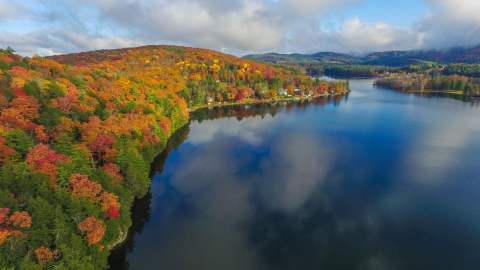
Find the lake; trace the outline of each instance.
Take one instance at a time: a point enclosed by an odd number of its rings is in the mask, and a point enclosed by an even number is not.
[[[373,80],[351,80],[352,93],[348,97],[323,99],[307,104],[284,104],[205,110],[194,114],[192,122],[172,139],[168,148],[155,162],[151,194],[136,203],[133,212],[134,223],[130,237],[125,246],[115,250],[110,259],[112,269],[206,269],[210,270],[355,269],[422,269],[480,269],[480,108],[475,104],[442,97],[421,97],[373,87]]]

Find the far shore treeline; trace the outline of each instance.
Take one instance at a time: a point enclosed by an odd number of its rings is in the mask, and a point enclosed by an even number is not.
[[[169,137],[189,121],[189,111],[206,106],[229,104],[309,99],[321,96],[336,96],[348,93],[348,83],[343,81],[325,81],[313,78],[294,68],[277,67],[239,58],[209,50],[169,46],[148,46],[139,48],[98,51],[50,57],[21,57],[9,49],[0,49],[0,269],[106,269],[110,250],[125,239],[128,230],[132,223],[130,210],[134,200],[146,195],[150,186],[150,163],[166,145]]]
[[[377,79],[375,82],[377,86],[389,88],[406,92],[414,92],[418,93],[437,92],[448,93],[457,95],[470,96],[480,96],[480,78],[462,76],[458,75],[440,76],[435,76],[427,74],[394,74]]]
[[[415,51],[398,51],[376,52],[364,55],[353,55],[329,52],[322,52],[311,54],[281,54],[273,53],[245,56],[246,59],[252,59],[266,63],[303,69],[312,76],[328,76],[338,78],[375,78],[377,85],[407,92],[439,92],[453,94],[457,96],[471,97],[480,95],[480,59],[479,54],[480,46],[439,50]]]

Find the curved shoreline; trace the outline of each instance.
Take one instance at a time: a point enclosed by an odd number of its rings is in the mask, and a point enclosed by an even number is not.
[[[191,113],[204,109],[209,109],[227,107],[233,107],[249,105],[266,104],[275,104],[281,102],[289,102],[308,101],[323,98],[333,97],[344,96],[348,95],[351,91],[346,92],[331,94],[318,95],[310,97],[301,97],[279,98],[259,100],[246,100],[241,102],[223,103],[216,103],[208,105],[204,105],[195,107],[188,110],[190,114]],[[121,229],[118,239],[109,245],[109,250],[112,251],[124,245],[130,235],[130,231],[131,225],[127,228]],[[174,137],[177,132],[183,128],[188,125],[191,119],[189,115],[189,118],[187,122],[176,130],[169,136],[167,140],[167,144],[162,148],[156,156],[161,155],[164,151],[168,150],[169,141]],[[131,209],[135,202],[131,205]]]

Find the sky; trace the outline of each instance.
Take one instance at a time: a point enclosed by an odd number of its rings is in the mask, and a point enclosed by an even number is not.
[[[214,49],[238,55],[269,52],[292,53],[311,53],[321,51],[330,51],[361,54],[375,51],[444,48],[459,46],[474,46],[480,44],[480,0],[474,0],[274,0],[68,0],[0,0],[0,47],[10,46],[22,55],[49,55],[100,49],[106,49],[156,44],[171,44]]]

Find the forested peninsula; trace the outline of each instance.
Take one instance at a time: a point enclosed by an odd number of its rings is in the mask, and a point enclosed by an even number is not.
[[[467,97],[480,97],[480,79],[477,77],[469,77],[458,75],[437,75],[413,73],[406,74],[399,73],[401,74],[393,74],[377,79],[375,82],[376,86],[389,88],[409,93],[441,93]]]
[[[349,90],[346,82],[330,82],[313,79],[296,69],[270,66],[209,50],[169,46],[148,46],[137,48],[98,51],[50,57],[21,57],[11,49],[0,49],[0,269],[106,269],[110,250],[123,239],[132,222],[130,210],[135,198],[141,198],[148,192],[151,180],[149,174],[151,161],[162,151],[171,135],[189,122],[189,111],[206,106],[311,98],[318,96],[346,94]]]

